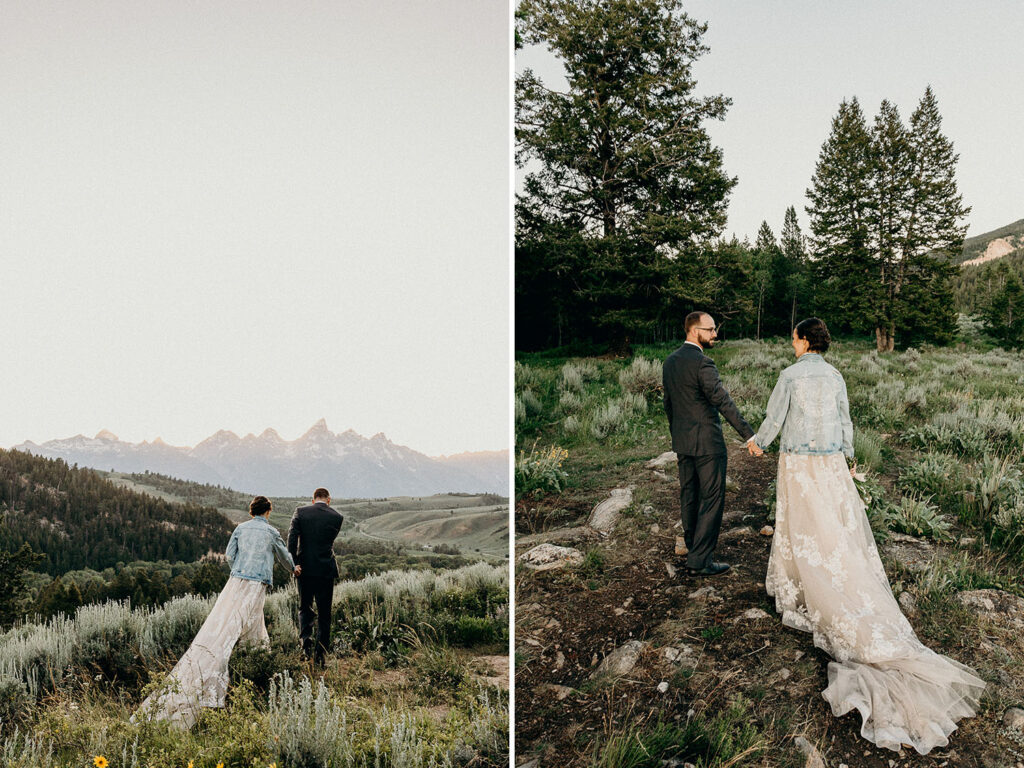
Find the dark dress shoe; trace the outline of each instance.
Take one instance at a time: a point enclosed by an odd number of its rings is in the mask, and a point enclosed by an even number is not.
[[[701,569],[696,569],[688,568],[687,570],[690,575],[699,576],[714,576],[726,572],[731,568],[731,564],[716,562],[710,562],[707,566]]]

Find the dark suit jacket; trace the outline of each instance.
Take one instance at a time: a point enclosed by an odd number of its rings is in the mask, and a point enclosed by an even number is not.
[[[725,455],[726,449],[719,415],[719,411],[746,441],[754,432],[742,416],[720,380],[714,362],[695,345],[685,343],[667,358],[663,367],[664,405],[668,418],[672,440],[672,450],[681,456]]]
[[[306,506],[297,508],[292,518],[288,535],[288,549],[296,563],[302,567],[302,577],[335,579],[339,574],[333,551],[333,545],[343,523],[343,516],[325,503],[319,502]]]

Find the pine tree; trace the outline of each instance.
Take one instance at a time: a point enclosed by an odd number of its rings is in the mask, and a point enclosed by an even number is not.
[[[801,232],[794,205],[786,209],[781,235],[781,249],[785,267],[784,294],[789,306],[789,329],[794,328],[797,323],[797,310],[810,301],[811,287],[808,271],[808,263],[805,239]]]
[[[751,281],[755,292],[757,312],[755,338],[760,339],[762,332],[762,318],[764,314],[766,302],[772,298],[776,279],[776,267],[781,255],[781,250],[775,240],[774,234],[766,221],[762,221],[752,254],[752,260]]]
[[[869,220],[872,195],[871,140],[863,113],[857,99],[844,100],[832,122],[831,133],[822,147],[807,195],[811,203],[807,208],[812,234],[811,247],[814,258],[813,268],[817,284],[816,312],[826,318],[830,326],[837,330],[863,332],[872,327],[870,317],[881,298],[875,263],[869,248]]]
[[[892,351],[899,333],[903,341],[950,342],[955,318],[951,281],[955,271],[950,258],[961,249],[966,226],[959,223],[968,213],[956,186],[955,167],[958,157],[941,131],[941,118],[930,86],[910,119],[910,129],[904,126],[894,105],[884,100],[870,134],[866,131],[859,108],[844,101],[833,123],[833,131],[822,150],[809,194],[812,228],[821,284],[824,288],[822,303],[841,313],[843,302],[851,311],[841,318],[849,330],[874,329],[878,351]]]
[[[526,248],[525,239],[558,235],[582,247],[570,288],[563,279],[559,289],[573,291],[572,301],[550,300],[550,306],[573,304],[602,335],[621,346],[635,331],[653,326],[681,304],[695,303],[708,281],[678,278],[698,246],[709,242],[724,228],[728,193],[737,182],[723,170],[721,150],[713,145],[702,123],[723,118],[730,101],[722,96],[696,96],[692,65],[707,49],[701,40],[707,28],[683,13],[679,0],[523,0],[516,11],[517,37],[526,44],[544,44],[561,60],[568,84],[565,94],[548,89],[530,69],[516,79],[516,125],[517,163],[531,168],[517,202],[517,222],[533,221],[528,231],[517,230],[517,243]],[[546,247],[530,246],[533,257],[559,253],[561,242],[548,242]],[[535,279],[545,279],[543,262],[533,268]]]
[[[1024,347],[1024,285],[1016,273],[1004,263],[999,266],[997,274],[1003,285],[993,295],[983,315],[986,332],[1003,345],[1015,348]]]

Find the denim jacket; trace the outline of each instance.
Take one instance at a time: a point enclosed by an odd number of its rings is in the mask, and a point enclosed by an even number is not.
[[[771,444],[781,429],[780,452],[795,454],[828,454],[841,452],[850,457],[854,457],[852,421],[850,417],[846,385],[840,373],[817,353],[804,353],[793,365],[783,370],[770,397],[765,418],[754,438],[758,446],[763,449]]]
[[[231,577],[260,581],[268,585],[272,585],[273,560],[275,556],[290,572],[294,569],[294,562],[279,531],[263,517],[258,516],[238,525],[234,530],[227,545],[226,556],[231,568]]]

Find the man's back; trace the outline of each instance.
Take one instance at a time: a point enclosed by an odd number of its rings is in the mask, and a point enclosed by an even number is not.
[[[333,552],[333,545],[343,523],[343,516],[324,502],[317,502],[310,505],[297,508],[292,518],[288,536],[288,548],[296,562],[307,576],[322,575],[336,577],[338,572]]]
[[[724,454],[726,449],[719,416],[720,411],[746,440],[754,432],[742,417],[722,384],[713,361],[695,344],[685,343],[666,358],[663,369],[664,404],[670,427],[673,451],[680,455],[698,456]]]

